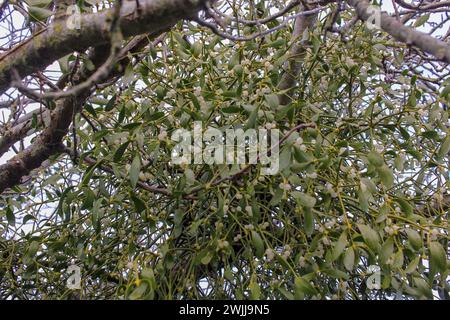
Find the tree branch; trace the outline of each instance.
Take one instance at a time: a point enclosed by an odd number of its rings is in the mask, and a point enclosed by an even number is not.
[[[96,13],[81,15],[81,29],[72,29],[68,27],[67,19],[59,19],[55,21],[40,32],[6,52],[0,58],[0,94],[4,93],[10,86],[12,78],[12,70],[16,70],[21,78],[43,69],[56,60],[74,51],[83,51],[90,47],[110,43],[110,24],[115,8]],[[181,19],[193,17],[197,12],[203,8],[207,0],[140,0],[138,9],[135,1],[127,1],[122,7],[120,17],[120,29],[125,37],[146,33],[159,34],[172,26]]]
[[[286,105],[291,102],[292,92],[296,83],[296,77],[299,71],[301,64],[301,58],[305,55],[306,51],[307,38],[304,36],[307,31],[313,27],[318,16],[317,12],[311,10],[305,11],[306,8],[302,7],[302,12],[313,12],[306,15],[301,15],[296,18],[292,38],[295,43],[292,47],[285,65],[285,69],[281,79],[278,85],[278,90],[285,92],[278,96],[280,105]]]
[[[93,88],[86,88],[82,91],[77,93],[75,97],[71,96],[57,101],[55,109],[51,112],[48,126],[39,134],[33,144],[15,156],[5,164],[0,166],[0,194],[6,189],[16,185],[20,183],[22,177],[28,175],[32,170],[37,168],[47,159],[51,156],[65,151],[61,147],[63,138],[67,133],[69,127],[72,122],[73,114],[82,110],[82,107],[91,94]],[[93,51],[90,58],[97,68],[103,65],[110,56],[106,46],[100,46]],[[125,47],[126,51],[130,53],[134,53],[141,49],[148,43],[148,36],[139,36],[132,40]],[[74,78],[77,79],[75,85],[84,81],[89,78],[94,71],[89,72],[84,68],[80,68]],[[109,77],[107,81],[124,73],[125,68],[121,68],[121,71],[115,70],[110,72]],[[128,54],[117,58],[120,64],[129,62]],[[163,35],[154,39],[153,46],[162,41]]]
[[[381,29],[388,33],[397,40],[399,41],[418,48],[432,55],[443,62],[450,63],[450,45],[427,34],[406,26],[394,18],[383,12],[381,12]],[[355,8],[359,18],[365,21],[370,20],[372,10],[368,10],[371,4],[366,0],[346,0],[350,5]]]

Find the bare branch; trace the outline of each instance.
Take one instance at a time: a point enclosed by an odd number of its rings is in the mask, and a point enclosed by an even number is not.
[[[443,62],[450,63],[450,45],[427,34],[406,26],[394,18],[383,12],[381,12],[381,28],[392,36],[397,40],[412,46],[414,46],[432,55]],[[367,22],[371,17],[371,11],[369,10],[370,3],[366,0],[346,0],[353,7],[354,7],[360,19]]]

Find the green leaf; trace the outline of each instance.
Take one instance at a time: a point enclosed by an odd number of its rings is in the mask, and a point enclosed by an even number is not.
[[[349,275],[346,273],[340,270],[334,269],[326,269],[322,272],[336,279],[342,279],[346,280],[349,279]]]
[[[139,213],[147,209],[145,202],[141,200],[141,199],[134,195],[131,195],[131,198],[134,204],[135,209],[137,213]]]
[[[40,7],[42,8],[47,6],[53,1],[51,0],[26,0],[26,2],[29,6]]]
[[[185,40],[181,34],[177,32],[173,32],[173,35],[177,43],[184,49],[189,49],[190,47],[189,43]]]
[[[250,113],[246,126],[246,129],[255,128],[257,122],[258,112],[258,110],[260,109],[256,108]]]
[[[201,263],[205,265],[208,265],[210,262],[213,256],[212,255],[209,251],[201,260]]]
[[[414,272],[415,271],[416,271],[418,264],[419,266],[420,258],[421,258],[420,256],[416,256],[408,265],[405,270],[406,273],[409,274]]]
[[[296,191],[295,191],[291,193],[294,198],[298,201],[298,203],[304,207],[309,208],[313,208],[316,203],[316,198],[304,193]]]
[[[375,151],[371,151],[367,156],[368,159],[370,163],[376,167],[380,167],[384,164],[384,160],[382,156],[377,152]]]
[[[61,177],[59,174],[54,174],[46,179],[42,184],[42,186],[53,185],[57,185],[58,180],[62,178]]]
[[[269,204],[270,206],[274,206],[278,204],[281,200],[283,196],[284,192],[282,189],[278,188],[275,191],[275,193],[272,198]]]
[[[295,296],[284,288],[282,287],[278,287],[278,289],[283,295],[287,300],[294,300],[294,298],[297,298],[297,294],[296,292],[296,297],[293,297]]]
[[[395,169],[397,169],[399,171],[403,171],[404,169],[404,162],[405,162],[402,157],[398,156],[394,159],[394,165]]]
[[[10,207],[6,207],[6,216],[8,223],[9,224],[13,226],[15,225],[15,216],[13,211]]]
[[[448,155],[450,151],[450,136],[447,136],[444,140],[437,154],[438,158],[438,159],[442,159]]]
[[[176,209],[174,213],[174,222],[175,226],[181,226],[183,221],[184,213],[184,211],[180,209]]]
[[[357,224],[358,227],[363,237],[365,242],[369,247],[371,249],[376,252],[378,252],[380,248],[380,239],[378,233],[370,227],[366,225],[361,224]]]
[[[39,242],[35,241],[33,241],[29,246],[27,251],[27,255],[31,258],[34,258],[36,256],[37,252],[38,251],[40,246]]]
[[[91,103],[86,103],[84,109],[85,107],[86,112],[87,111],[96,118],[98,117],[98,116],[94,108]]]
[[[368,200],[366,194],[366,193],[361,190],[358,190],[358,199],[360,208],[365,212],[367,212],[369,208],[369,205]]]
[[[314,229],[314,216],[312,210],[309,208],[305,208],[304,211],[304,228],[307,235],[309,236],[313,233]]]
[[[227,90],[222,93],[222,96],[226,98],[237,98],[238,96],[238,95],[237,91],[233,90]]]
[[[86,188],[83,188],[83,198],[82,209],[91,209],[95,200],[96,196],[94,192],[88,187],[84,187]]]
[[[343,262],[345,267],[348,271],[352,271],[354,266],[355,257],[355,253],[353,248],[351,247],[345,252]]]
[[[381,181],[385,187],[389,188],[392,187],[392,186],[394,182],[394,178],[393,173],[391,169],[385,165],[382,166],[378,168],[378,173],[381,180]]]
[[[111,99],[109,100],[105,106],[105,111],[111,111],[114,107],[116,102],[117,96],[118,95],[113,95]]]
[[[131,184],[132,187],[135,188],[137,183],[139,179],[139,175],[141,168],[141,163],[139,155],[136,155],[133,160],[130,168],[129,177]]]
[[[30,265],[33,264],[35,256],[36,256],[38,249],[39,251],[40,244],[36,241],[32,241],[28,247],[22,259],[24,264],[26,265]]]
[[[145,293],[147,289],[148,285],[148,283],[146,282],[141,282],[138,287],[137,286],[129,296],[129,299],[132,300],[136,300],[141,298]]]
[[[252,238],[252,242],[255,249],[255,254],[258,258],[262,258],[264,254],[265,248],[264,243],[261,237],[258,232],[254,231],[251,232]]]
[[[119,146],[115,152],[113,157],[113,161],[117,163],[118,161],[119,163],[126,149],[130,143],[130,141],[127,141]]]
[[[102,212],[101,209],[102,202],[102,198],[98,198],[100,199],[95,200],[91,211],[91,218],[93,225],[97,225],[100,220]]]
[[[440,95],[441,97],[446,98],[450,93],[450,85],[447,85],[442,91]]]
[[[430,254],[430,269],[436,270],[437,271],[443,273],[446,271],[447,267],[446,252],[442,246],[439,242],[434,241],[430,243],[430,248],[429,246]]]
[[[197,41],[193,43],[192,48],[193,55],[196,57],[199,57],[202,51],[203,45],[200,41]]]
[[[221,111],[221,112],[229,114],[236,113],[240,113],[242,109],[239,107],[235,106],[231,106],[229,107],[225,107],[220,109]]]
[[[142,271],[141,276],[143,280],[147,281],[150,287],[150,292],[148,295],[148,299],[153,299],[154,297],[154,291],[157,287],[156,279],[155,278],[154,272],[151,268],[147,268]]]
[[[58,62],[62,72],[63,73],[65,74],[69,72],[69,57],[72,55],[70,54],[67,55],[59,59]]]
[[[89,182],[97,166],[99,166],[102,162],[103,161],[98,161],[98,162],[90,166],[86,171],[82,180],[82,185],[87,185]]]
[[[279,171],[282,171],[290,167],[290,166],[292,162],[292,156],[290,148],[284,148],[281,153],[279,157]]]
[[[226,279],[231,282],[235,279],[234,278],[232,271],[228,268],[224,270],[224,275],[225,279]]]
[[[131,132],[135,129],[142,125],[142,122],[132,122],[134,123],[129,123],[123,126],[123,130],[124,129]]]
[[[287,40],[279,38],[275,40],[270,43],[268,43],[268,46],[274,48],[279,48],[285,45],[286,41]]]
[[[375,194],[377,191],[376,185],[375,184],[371,179],[367,178],[361,178],[361,182],[366,186],[366,188],[370,193]]]
[[[164,112],[156,112],[152,114],[146,119],[149,121],[154,121],[158,120],[163,117],[165,116]]]
[[[33,216],[29,214],[28,214],[24,216],[22,222],[24,224],[25,224],[29,221],[31,220],[35,220],[37,219]]]
[[[279,100],[277,95],[273,94],[267,94],[269,95],[265,95],[265,99],[269,107],[273,110],[274,110],[278,107],[279,103]]]
[[[423,244],[422,238],[420,234],[416,231],[412,229],[406,229],[405,232],[407,235],[409,242],[411,245],[415,250],[419,250],[422,248]]]
[[[53,13],[51,10],[46,9],[34,6],[29,6],[28,9],[28,13],[31,21],[43,21],[50,17]]]
[[[296,277],[295,280],[295,289],[305,294],[310,295],[316,295],[318,292],[309,282],[301,277]]]
[[[433,299],[433,294],[431,289],[427,281],[421,278],[415,277],[414,280],[415,285],[417,289],[417,291],[421,293],[421,295],[429,299]]]
[[[414,210],[413,206],[406,200],[402,198],[401,198],[396,199],[396,200],[402,210],[408,217],[412,215]]]
[[[251,295],[250,299],[251,298],[253,300],[259,300],[261,295],[261,290],[259,284],[258,284],[255,276],[252,276],[249,287]]]
[[[423,25],[423,24],[427,22],[430,16],[429,12],[428,14],[426,14],[422,16],[421,16],[415,21],[414,26],[414,27],[418,27]]]
[[[306,163],[312,161],[311,157],[309,156],[308,155],[308,154],[301,150],[300,149],[298,146],[294,145],[294,157],[297,162],[302,163]]]
[[[228,68],[230,70],[234,68],[234,66],[238,64],[240,59],[240,53],[238,50],[231,58],[229,61]]]
[[[399,248],[399,250],[395,253],[394,258],[394,260],[392,264],[392,268],[402,268],[404,263],[404,259],[403,250]]]
[[[333,249],[332,254],[332,261],[334,261],[341,255],[345,248],[348,242],[347,237],[347,233],[345,232],[343,232],[340,236]]]
[[[392,254],[393,254],[394,250],[394,241],[392,237],[387,239],[381,248],[380,255],[380,259],[381,263],[385,264]]]

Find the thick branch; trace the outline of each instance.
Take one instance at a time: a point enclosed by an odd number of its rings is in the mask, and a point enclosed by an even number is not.
[[[304,34],[315,25],[318,13],[314,13],[306,15],[301,15],[296,18],[292,38],[295,43],[292,47],[286,64],[284,72],[278,86],[278,91],[288,91],[279,95],[279,103],[282,105],[288,105],[291,101],[292,92],[295,86],[298,73],[301,66],[302,60],[306,52],[307,39]]]

